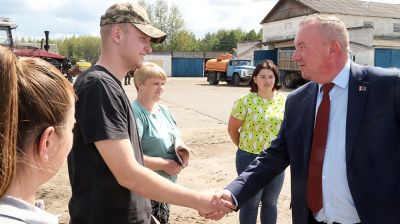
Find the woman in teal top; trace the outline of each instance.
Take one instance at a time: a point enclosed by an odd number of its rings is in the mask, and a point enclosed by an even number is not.
[[[285,97],[278,92],[279,88],[278,70],[271,60],[266,60],[256,66],[249,84],[251,88],[250,93],[238,99],[234,104],[231,113],[228,125],[228,132],[233,142],[238,148],[236,156],[236,167],[238,174],[244,171],[249,164],[254,160],[261,151],[268,149],[273,139],[275,139],[279,131],[283,118],[285,103]],[[255,224],[257,219],[258,209],[261,201],[261,214],[260,219],[262,224],[275,224],[277,217],[277,203],[284,179],[284,172],[275,178],[271,183],[267,185],[254,197],[247,202],[240,210],[239,216],[240,224]]]
[[[146,62],[141,68],[135,71],[134,76],[134,81],[137,92],[137,99],[132,103],[132,107],[135,117],[139,136],[144,155],[144,165],[149,168],[155,171],[164,177],[174,182],[176,181],[177,176],[188,163],[188,153],[181,155],[182,161],[182,165],[177,159],[175,150],[176,146],[181,145],[180,134],[175,121],[172,115],[167,108],[167,107],[158,103],[163,92],[167,76],[164,70],[154,63]],[[155,201],[151,201],[152,205],[152,215],[156,217],[162,224],[168,223],[169,215],[169,206],[168,204]]]

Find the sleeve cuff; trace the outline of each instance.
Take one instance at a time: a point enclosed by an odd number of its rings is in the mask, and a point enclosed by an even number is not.
[[[235,196],[230,190],[225,188],[227,190],[231,193],[231,197],[234,204],[236,206],[235,211],[238,211],[238,204],[237,200]]]

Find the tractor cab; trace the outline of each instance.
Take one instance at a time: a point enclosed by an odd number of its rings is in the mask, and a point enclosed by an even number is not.
[[[17,26],[15,23],[8,18],[2,17],[0,17],[0,45],[2,45],[8,47],[13,47],[13,41],[12,34],[11,30],[16,28]]]

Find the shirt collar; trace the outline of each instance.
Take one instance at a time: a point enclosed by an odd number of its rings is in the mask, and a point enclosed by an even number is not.
[[[350,59],[348,59],[348,60],[344,67],[343,68],[336,76],[332,81],[335,85],[336,86],[341,88],[344,89],[347,87],[349,81],[350,71]],[[321,91],[322,84],[318,84],[319,88],[319,91]]]

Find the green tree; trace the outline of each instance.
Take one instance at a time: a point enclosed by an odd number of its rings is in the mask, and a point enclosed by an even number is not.
[[[100,38],[96,36],[81,36],[79,37],[73,36],[68,38],[55,40],[56,41],[52,41],[57,44],[60,54],[66,56],[74,63],[75,63],[79,60],[83,59],[93,64],[97,61],[100,54]]]
[[[195,34],[189,31],[184,30],[177,33],[176,34],[174,38],[174,40],[172,44],[172,48],[176,51],[199,51],[200,47],[198,46],[200,45],[198,40],[197,40]]]
[[[153,4],[147,1],[141,0],[138,3],[143,6],[147,10],[149,18],[153,25],[161,30],[167,34],[167,39],[163,43],[152,46],[156,50],[177,50],[173,48],[179,45],[176,42],[175,38],[178,33],[182,31],[186,31],[185,28],[185,24],[181,13],[177,7],[172,4],[169,8],[167,0],[158,0]]]
[[[262,38],[262,36],[260,32],[256,33],[254,29],[251,30],[244,36],[243,41],[252,41],[261,40]]]
[[[207,46],[207,50],[218,51],[225,51],[230,52],[234,48],[235,48],[237,43],[241,41],[242,41],[243,32],[242,30],[238,28],[239,29],[228,30],[222,29],[218,30],[215,34],[206,35],[205,40],[204,38],[203,46]]]
[[[214,50],[215,46],[219,45],[219,41],[215,34],[209,32],[205,34],[204,38],[200,40],[200,50],[203,51],[210,51]]]
[[[185,34],[187,38],[188,37],[192,35],[188,30],[187,32],[184,26],[184,21],[182,17],[182,15],[179,10],[176,6],[171,6],[170,13],[168,19],[168,24],[167,35],[168,33],[169,37],[167,40],[167,45],[169,45],[170,49],[174,50],[178,48],[181,44],[178,39],[178,34]],[[194,34],[193,33],[194,40],[197,41]]]

